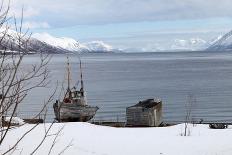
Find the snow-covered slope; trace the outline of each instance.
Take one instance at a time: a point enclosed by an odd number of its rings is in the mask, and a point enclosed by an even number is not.
[[[36,154],[40,155],[48,154],[49,150],[51,151],[51,155],[56,155],[66,148],[63,154],[68,155],[72,155],[76,154],[81,155],[232,155],[232,150],[231,142],[232,136],[232,126],[229,126],[228,129],[209,129],[208,125],[198,124],[188,124],[188,130],[189,136],[181,136],[184,132],[185,125],[183,124],[167,127],[137,128],[119,128],[100,126],[82,122],[76,122],[70,123],[54,123],[48,134],[48,137],[37,151]],[[45,134],[45,129],[48,129],[50,124],[40,124],[22,139],[16,149],[13,149],[12,154],[16,155],[21,154],[30,154],[41,142]],[[20,127],[12,128],[7,136],[1,145],[1,154],[7,150],[26,132],[34,126],[33,124],[27,124]],[[54,134],[61,130],[60,134],[58,136]],[[57,137],[56,141],[53,140]],[[51,146],[55,143],[54,147]]]
[[[210,40],[210,45],[212,45],[216,43],[218,41],[224,36],[220,35],[219,36],[215,38],[211,41]]]
[[[51,35],[47,33],[34,33],[32,37],[37,39],[50,45],[61,48],[71,51],[79,51],[79,43],[75,40],[71,38],[61,37],[63,38],[58,38]]]
[[[213,51],[232,51],[232,31],[229,32],[222,36],[217,37],[206,50]]]

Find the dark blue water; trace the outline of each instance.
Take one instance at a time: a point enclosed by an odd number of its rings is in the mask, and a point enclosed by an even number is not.
[[[218,120],[228,121],[232,120],[232,53],[224,52],[219,53],[203,52],[181,52],[179,53],[160,53],[102,54],[86,54],[82,55],[85,88],[87,92],[87,96],[89,105],[96,105],[100,108],[95,118],[97,120],[109,120],[113,121],[120,120],[125,120],[125,113],[126,107],[136,104],[140,100],[151,98],[160,98],[163,102],[163,116],[165,121],[179,121],[184,120],[186,109],[186,105],[189,95],[193,96],[196,100],[192,107],[192,116],[194,120],[204,119],[205,121]],[[60,94],[61,86],[65,78],[65,71],[66,55],[54,55],[49,65],[51,72],[51,82],[46,89],[37,89],[32,92],[24,102],[23,106],[18,113],[24,117],[28,117],[35,114],[39,110],[42,105],[44,100],[54,89],[57,81],[59,86],[55,98],[62,97]],[[79,78],[78,57],[73,55],[70,57],[72,72],[72,81],[74,85]],[[37,56],[30,56],[25,59],[25,64],[31,64],[35,62]],[[47,116],[50,121],[54,117],[53,110],[50,105]]]

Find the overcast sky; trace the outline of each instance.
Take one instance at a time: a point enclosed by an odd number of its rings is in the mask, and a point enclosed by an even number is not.
[[[30,28],[33,33],[46,32],[59,37],[63,36],[70,37],[80,41],[102,40],[118,47],[129,47],[138,46],[143,47],[160,44],[163,44],[174,39],[186,39],[195,37],[195,38],[199,37],[208,40],[215,38],[217,35],[222,34],[232,29],[232,0],[11,0],[11,12],[19,19],[22,6],[24,9],[24,26]]]

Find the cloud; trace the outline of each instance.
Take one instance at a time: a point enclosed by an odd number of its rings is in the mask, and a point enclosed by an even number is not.
[[[24,19],[32,17],[37,16],[40,14],[38,9],[35,9],[31,7],[26,7],[28,8],[23,8],[23,18],[26,18]],[[10,11],[10,16],[13,16],[17,18],[21,18],[22,16],[22,8],[12,8]]]
[[[50,25],[46,22],[31,22],[27,21],[23,23],[23,28],[27,29],[27,28],[31,29],[44,28],[50,28]]]
[[[48,0],[14,0],[13,3],[17,9],[23,6],[25,7],[25,16],[30,17],[36,17],[41,20],[42,19],[51,23],[51,25],[56,27],[69,26],[81,24],[107,24],[112,23],[133,22],[150,21],[167,20],[190,19],[215,18],[213,17],[227,17],[231,18],[232,14],[231,9],[232,9],[231,0],[204,0],[206,1],[198,0],[183,0],[185,1],[177,0],[119,0],[121,1],[115,0]]]
[[[29,18],[37,16],[41,15],[40,14],[40,12],[39,7],[33,6],[35,5],[30,5],[30,3],[23,2],[25,1],[23,0],[12,0],[12,2],[10,4],[10,8],[9,12],[10,16],[13,16],[17,18],[21,18],[22,16],[22,9],[23,11],[23,18]],[[4,2],[5,8],[8,6],[8,3]]]

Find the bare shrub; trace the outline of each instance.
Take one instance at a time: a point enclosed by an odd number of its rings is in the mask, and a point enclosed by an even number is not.
[[[187,97],[187,101],[185,105],[185,113],[186,111],[185,116],[184,126],[184,130],[183,134],[181,131],[181,135],[184,136],[190,136],[191,134],[191,129],[189,125],[191,123],[192,123],[193,118],[192,117],[192,111],[195,104],[196,106],[196,97],[192,95],[188,95]]]
[[[23,8],[20,21],[18,22],[16,18],[9,16],[10,2],[6,3],[5,4],[3,0],[0,7],[0,127],[1,131],[0,132],[0,151],[2,145],[5,140],[7,135],[11,129],[11,124],[12,120],[15,115],[17,110],[21,105],[25,98],[33,89],[38,88],[45,87],[49,82],[49,75],[48,64],[51,58],[51,55],[43,53],[39,53],[30,47],[30,43],[31,35],[28,30],[24,30],[22,26],[23,24]],[[17,147],[17,146],[23,139],[27,135],[35,129],[39,125],[37,123],[27,131],[25,131],[15,144],[10,144],[9,148],[5,152],[1,152],[1,154],[6,154],[13,153]],[[23,66],[24,59],[27,55],[33,53],[37,53],[39,61],[31,65]],[[43,107],[39,110],[38,114],[33,117],[38,118],[43,114],[46,120],[47,107],[53,100],[53,98],[55,91],[44,104]],[[52,134],[50,132],[54,122],[47,127],[44,124],[44,136],[41,142],[35,148],[30,154],[33,154],[39,149],[41,145],[48,136]],[[3,126],[2,121],[3,117],[7,114],[10,118],[8,124],[5,126]],[[59,132],[53,133],[56,141],[58,135],[63,128],[58,131]],[[52,149],[54,144],[53,143],[49,152],[50,153]],[[14,28],[14,31],[10,30]]]

